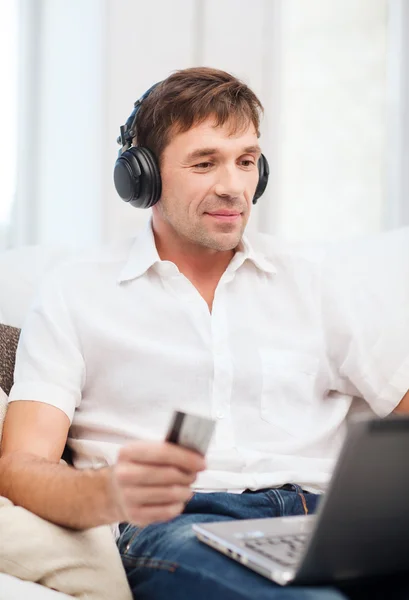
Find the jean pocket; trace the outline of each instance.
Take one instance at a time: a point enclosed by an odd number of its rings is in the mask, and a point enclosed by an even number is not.
[[[123,532],[120,540],[119,547],[120,555],[124,556],[128,555],[131,551],[132,545],[143,529],[142,527],[139,527],[132,524],[129,524]]]
[[[315,396],[315,389],[319,363],[319,358],[306,354],[271,349],[261,352],[263,379],[260,409],[263,420],[295,436],[306,431],[312,420]]]

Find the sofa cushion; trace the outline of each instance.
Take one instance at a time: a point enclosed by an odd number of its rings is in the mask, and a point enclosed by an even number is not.
[[[1,387],[0,388],[0,442],[1,444],[3,425],[4,421],[7,410],[8,404],[8,398],[4,391],[3,391]]]
[[[13,379],[15,360],[15,356],[20,334],[20,329],[18,328],[2,324],[0,324],[0,386],[8,396],[13,383]]]
[[[6,498],[0,496],[0,525],[1,535],[0,558],[0,572],[27,581],[39,583],[48,588],[53,589],[82,600],[132,600],[132,595],[112,532],[108,525],[96,527],[80,531],[66,528],[47,521],[20,506],[16,506]]]

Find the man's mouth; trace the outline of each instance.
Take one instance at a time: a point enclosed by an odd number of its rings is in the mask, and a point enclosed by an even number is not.
[[[220,209],[215,211],[204,213],[207,215],[211,217],[220,221],[229,222],[233,222],[241,217],[241,213],[242,212],[223,209]]]

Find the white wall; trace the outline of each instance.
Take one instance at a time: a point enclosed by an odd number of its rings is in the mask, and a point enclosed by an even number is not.
[[[36,4],[41,7],[41,49],[38,69],[40,134],[37,140],[40,167],[36,190],[38,223],[35,234],[37,242],[82,243],[107,240],[131,234],[145,223],[149,213],[130,208],[117,197],[112,182],[112,171],[118,148],[115,140],[137,97],[153,84],[176,69],[201,64],[224,68],[243,78],[258,93],[267,110],[260,141],[272,167],[269,188],[257,206],[249,227],[300,239],[333,239],[382,229],[386,202],[387,111],[388,73],[387,30],[388,23],[387,0],[251,0],[151,0],[41,0]]]

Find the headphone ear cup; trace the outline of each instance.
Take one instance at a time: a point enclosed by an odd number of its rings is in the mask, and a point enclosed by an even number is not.
[[[257,200],[261,197],[267,187],[269,175],[269,165],[267,159],[262,153],[258,161],[259,179],[258,183],[253,199],[253,204],[256,204]]]
[[[122,199],[136,208],[149,208],[156,204],[160,197],[161,193],[161,180],[159,167],[156,158],[151,150],[141,147],[131,147],[116,159],[114,170],[114,183],[117,192]]]

